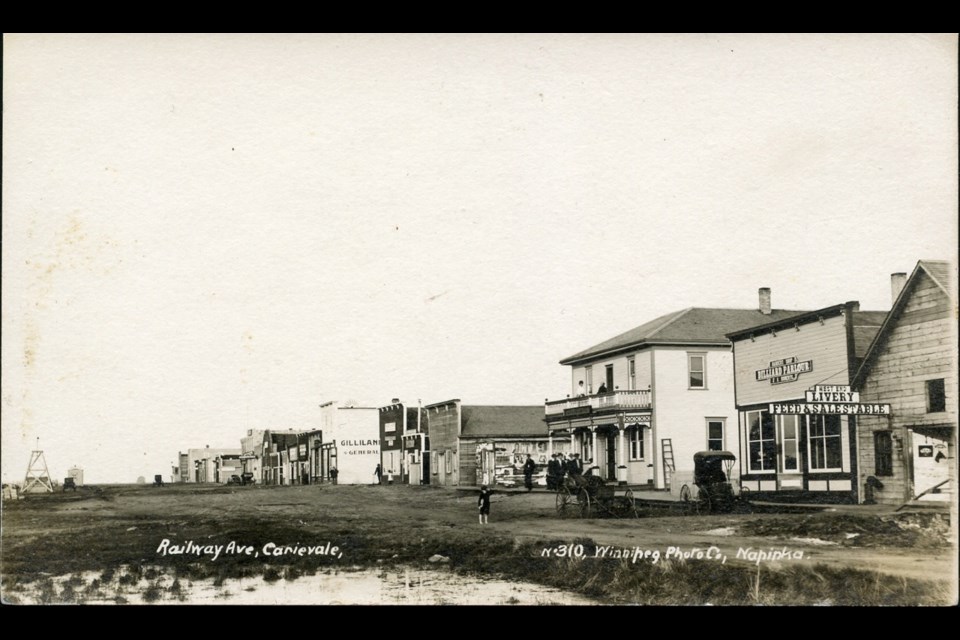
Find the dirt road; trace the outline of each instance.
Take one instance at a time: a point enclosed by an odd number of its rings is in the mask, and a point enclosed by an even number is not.
[[[27,500],[3,505],[3,580],[95,569],[132,562],[158,562],[158,548],[165,539],[175,543],[235,540],[236,544],[262,549],[267,542],[282,545],[330,543],[343,549],[345,561],[361,564],[431,552],[447,555],[460,548],[496,540],[543,541],[544,554],[587,539],[614,553],[640,553],[643,563],[696,556],[698,550],[710,559],[735,564],[778,566],[828,564],[923,579],[956,581],[956,546],[945,543],[951,538],[943,519],[908,517],[901,523],[884,522],[883,531],[872,525],[890,516],[855,516],[828,512],[805,514],[668,515],[635,519],[558,519],[552,493],[502,493],[494,496],[489,526],[478,525],[476,499],[473,493],[435,487],[383,486],[226,487],[203,485],[177,485],[160,488],[137,486],[113,486],[86,489],[73,493],[32,496]]]

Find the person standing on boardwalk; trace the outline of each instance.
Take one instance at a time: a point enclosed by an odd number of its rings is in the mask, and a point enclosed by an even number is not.
[[[529,453],[523,467],[524,478],[525,486],[529,492],[531,491],[533,486],[532,481],[532,477],[536,467],[536,465]]]
[[[488,519],[490,511],[490,497],[492,493],[486,485],[482,485],[480,491],[478,500],[479,518],[479,524],[488,524]]]
[[[377,464],[374,473],[376,477],[376,484],[378,485],[382,484],[382,468],[380,464]]]
[[[547,466],[547,487],[548,491],[552,491],[556,489],[559,483],[559,478],[561,475],[561,466],[558,458],[558,454],[553,454]]]
[[[329,472],[332,484],[335,485],[337,484],[338,470],[336,467],[332,467]]]

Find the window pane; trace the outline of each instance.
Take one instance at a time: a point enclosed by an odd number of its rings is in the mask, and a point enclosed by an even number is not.
[[[927,412],[942,412],[946,410],[945,399],[945,390],[944,379],[926,380],[927,400]]]
[[[690,371],[690,378],[689,387],[704,387],[704,381],[702,372],[698,372]]]
[[[784,439],[792,439],[797,437],[796,432],[796,420],[797,416],[783,416],[783,435]]]
[[[719,422],[712,421],[708,423],[709,435],[707,436],[711,439],[722,439],[723,435],[722,424],[723,423]]]
[[[774,419],[768,412],[761,412],[762,420],[762,432],[764,440],[775,440],[774,427]]]
[[[880,476],[889,476],[893,475],[892,445],[891,434],[888,432],[874,432],[875,446],[875,475]]]
[[[798,468],[797,445],[796,440],[785,440],[783,444],[783,471],[796,471]]]
[[[826,438],[826,460],[827,468],[840,468],[842,465],[842,442],[839,436]]]
[[[759,439],[760,433],[760,412],[752,412],[748,414],[749,435],[749,439],[754,440]]]
[[[761,461],[761,457],[760,453],[761,449],[761,443],[758,441],[751,441],[749,446],[750,460],[750,468],[754,470],[762,470]]]

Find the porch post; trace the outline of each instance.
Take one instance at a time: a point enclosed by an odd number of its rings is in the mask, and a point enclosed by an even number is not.
[[[591,453],[591,464],[596,466],[597,450],[597,438],[596,429],[595,425],[590,427],[592,440]]]

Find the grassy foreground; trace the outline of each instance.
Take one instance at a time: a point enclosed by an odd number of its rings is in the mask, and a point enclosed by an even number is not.
[[[169,589],[180,590],[182,581],[212,579],[219,584],[232,578],[258,576],[289,580],[323,571],[400,565],[431,566],[430,557],[443,556],[442,564],[453,571],[533,582],[587,595],[602,603],[653,605],[953,605],[953,586],[945,582],[920,580],[855,569],[797,563],[723,564],[713,560],[658,561],[595,557],[597,546],[589,536],[572,540],[583,551],[575,557],[556,557],[543,551],[571,544],[571,539],[524,539],[473,524],[471,510],[461,519],[464,504],[442,492],[394,492],[375,508],[367,495],[375,495],[371,489],[307,490],[301,491],[268,490],[244,495],[220,489],[155,493],[106,493],[92,497],[55,496],[28,504],[5,505],[2,556],[2,593],[6,602],[15,602],[24,589],[38,591],[43,602],[83,602],[87,591],[120,579],[132,584],[164,574],[175,578]],[[344,551],[342,560],[323,555],[252,557],[225,554],[216,559],[157,554],[158,543],[163,540],[222,546],[236,540],[259,549],[271,541],[286,544],[332,541]],[[525,502],[501,503],[502,517],[527,518]],[[409,514],[411,499],[435,502],[434,510],[421,509],[404,519],[397,518],[397,509]],[[333,511],[325,501],[356,495],[363,497]],[[96,585],[85,584],[79,575],[87,570],[99,573]],[[58,587],[50,578],[56,576],[72,576]],[[272,515],[281,510],[298,514],[292,517]]]

